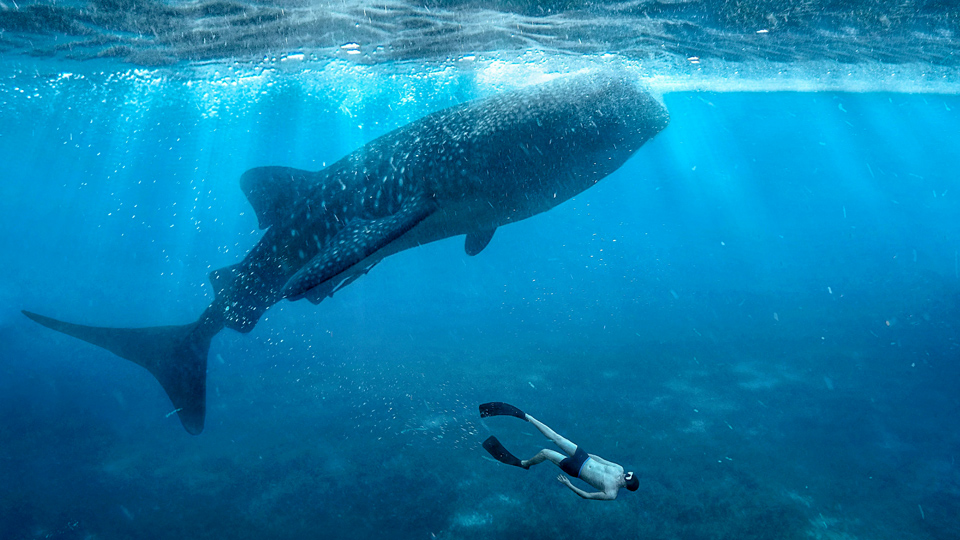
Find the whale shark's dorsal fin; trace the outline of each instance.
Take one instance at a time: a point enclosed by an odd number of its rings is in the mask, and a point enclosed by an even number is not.
[[[466,235],[465,244],[465,251],[467,255],[474,256],[480,253],[490,242],[496,230],[496,226],[494,228],[472,232]]]
[[[247,171],[241,176],[240,185],[249,202],[254,209],[261,229],[265,229],[280,222],[285,217],[289,217],[316,184],[318,173],[287,167],[255,167]]]

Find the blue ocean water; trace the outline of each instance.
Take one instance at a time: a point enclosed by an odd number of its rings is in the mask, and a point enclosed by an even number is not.
[[[549,212],[501,229],[481,255],[467,257],[460,237],[396,254],[321,305],[277,303],[250,334],[220,333],[209,352],[207,429],[198,437],[185,433],[161,387],[147,371],[100,349],[38,326],[18,313],[24,308],[68,321],[108,326],[151,326],[192,322],[213,298],[207,273],[240,260],[262,234],[237,182],[248,168],[272,164],[318,170],[379,135],[444,107],[531,82],[554,67],[523,60],[448,66],[364,66],[328,60],[260,69],[206,66],[202,72],[25,58],[7,63],[0,89],[0,151],[6,171],[0,186],[0,300],[0,537],[5,538],[872,538],[960,539],[960,434],[957,349],[960,273],[960,192],[956,172],[960,99],[951,93],[800,91],[804,77],[791,78],[781,91],[757,91],[731,80],[647,80],[671,113],[671,125],[602,183]],[[609,503],[582,501],[559,484],[549,463],[524,472],[489,460],[479,443],[492,433],[524,458],[547,444],[534,430],[509,418],[478,419],[476,404],[494,399],[515,403],[589,450],[638,472],[641,489]],[[600,55],[591,64],[616,62]]]

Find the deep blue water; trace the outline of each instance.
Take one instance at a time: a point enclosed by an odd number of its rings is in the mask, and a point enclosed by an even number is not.
[[[545,214],[500,229],[484,253],[468,258],[459,237],[395,255],[321,305],[282,302],[247,336],[227,330],[215,338],[209,357],[207,429],[196,438],[184,432],[165,393],[147,371],[101,350],[31,323],[20,308],[90,325],[143,326],[192,322],[213,297],[206,274],[241,259],[261,234],[236,181],[250,167],[275,164],[317,170],[379,135],[430,112],[498,89],[472,72],[442,71],[420,77],[371,71],[343,82],[328,74],[308,84],[294,76],[195,79],[101,71],[53,78],[23,70],[0,83],[0,227],[0,520],[0,538],[846,538],[960,539],[960,368],[958,358],[960,188],[958,184],[960,97],[934,94],[813,92],[669,92],[662,95],[673,122],[621,169],[587,192]],[[526,472],[490,462],[479,443],[492,432],[524,458],[548,442],[511,418],[479,420],[475,405],[492,399],[515,403],[591,451],[639,472],[642,487],[610,504],[582,501],[557,483],[549,463]]]

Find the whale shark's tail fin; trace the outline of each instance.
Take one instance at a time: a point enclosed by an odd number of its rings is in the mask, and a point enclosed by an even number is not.
[[[205,412],[205,391],[207,356],[211,339],[220,329],[214,325],[204,324],[203,318],[198,322],[186,325],[139,328],[107,328],[86,326],[64,322],[23,310],[24,315],[42,325],[108,350],[147,369],[159,382],[171,400],[184,428],[190,433],[196,435],[203,431]]]

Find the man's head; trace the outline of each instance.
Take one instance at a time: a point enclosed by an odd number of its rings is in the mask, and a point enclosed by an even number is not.
[[[626,489],[630,491],[636,491],[639,487],[639,481],[636,477],[632,471],[624,474],[624,480]]]

